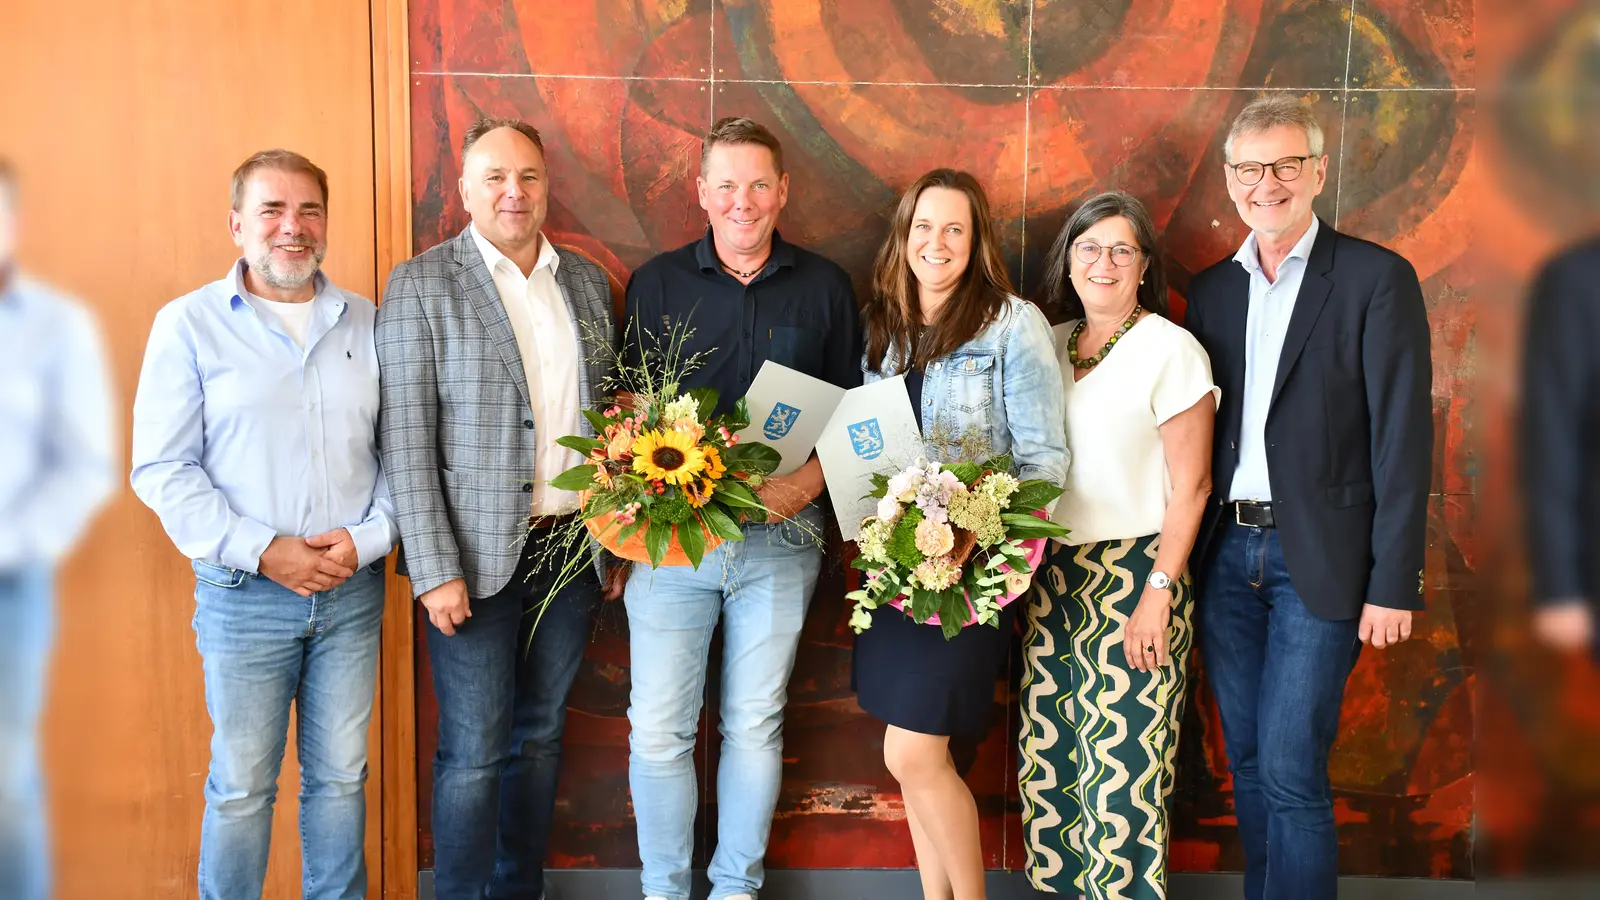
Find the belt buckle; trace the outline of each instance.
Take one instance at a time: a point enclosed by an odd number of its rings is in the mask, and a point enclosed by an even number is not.
[[[1234,503],[1235,509],[1235,520],[1238,525],[1242,527],[1260,527],[1243,522],[1242,511],[1245,506],[1259,506],[1252,501],[1238,501]]]

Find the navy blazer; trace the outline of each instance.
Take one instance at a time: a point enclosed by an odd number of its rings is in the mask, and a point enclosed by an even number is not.
[[[1321,222],[1283,344],[1264,432],[1275,519],[1290,581],[1311,613],[1328,620],[1356,619],[1365,603],[1396,609],[1421,609],[1433,438],[1430,333],[1419,279],[1407,260],[1384,247],[1340,233]],[[1249,273],[1230,257],[1206,269],[1192,281],[1185,324],[1207,351],[1222,395],[1214,434],[1212,503],[1202,525],[1195,558],[1201,560],[1229,510],[1225,504],[1238,462],[1245,374]],[[1197,566],[1203,603],[1204,566]]]
[[[1523,402],[1520,455],[1530,567],[1535,603],[1582,599],[1600,603],[1600,467],[1595,466],[1600,423],[1600,240],[1589,240],[1557,256],[1543,268],[1530,295],[1523,369]]]

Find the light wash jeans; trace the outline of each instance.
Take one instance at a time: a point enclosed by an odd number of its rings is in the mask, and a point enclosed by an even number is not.
[[[366,816],[367,738],[374,692],[384,598],[382,561],[362,569],[337,588],[305,598],[261,576],[196,560],[196,611],[193,623],[203,664],[207,708],[214,728],[202,826],[198,883],[201,900],[256,900],[261,897],[281,763],[286,745],[291,702],[296,706],[301,774],[300,819],[303,859],[303,895],[306,900],[359,900],[366,895],[364,840]]]
[[[821,531],[821,512],[810,506],[794,522],[744,527],[744,541],[724,543],[704,557],[699,569],[634,567],[625,595],[630,631],[631,667],[629,777],[638,832],[644,893],[676,900],[689,898],[694,824],[698,803],[694,754],[698,719],[703,705],[710,644],[719,618],[724,626],[720,730],[723,740],[717,777],[718,838],[709,872],[713,898],[758,891],[764,879],[763,861],[781,782],[783,710],[802,626],[821,565],[821,549],[812,535]]]
[[[7,900],[44,900],[49,895],[51,878],[48,837],[49,829],[39,755],[39,720],[46,691],[55,620],[52,573],[41,564],[0,572],[0,614],[8,624],[0,633],[0,898]]]

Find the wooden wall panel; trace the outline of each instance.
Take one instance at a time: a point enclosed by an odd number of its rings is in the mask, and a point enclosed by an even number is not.
[[[236,253],[227,235],[228,179],[233,167],[254,150],[280,145],[305,153],[329,172],[332,184],[329,274],[338,284],[371,297],[376,287],[371,36],[368,3],[63,0],[55,4],[5,2],[0,31],[0,150],[16,159],[24,175],[25,211],[22,258],[36,273],[82,297],[97,312],[109,344],[125,455],[128,414],[150,322],[162,304],[224,273]],[[61,898],[192,898],[210,730],[191,628],[193,578],[152,515],[129,492],[125,485],[64,571],[60,591],[61,623],[46,734]],[[268,897],[298,897],[297,776],[289,762],[281,786]],[[378,896],[379,724],[375,720],[368,838],[374,896]]]

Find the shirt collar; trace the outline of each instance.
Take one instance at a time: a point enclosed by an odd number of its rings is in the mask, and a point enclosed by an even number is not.
[[[697,261],[702,271],[709,273],[722,271],[722,266],[715,249],[713,230],[708,226],[702,238],[696,245],[696,253]],[[763,270],[768,266],[786,267],[791,268],[795,265],[794,247],[782,239],[779,231],[774,229],[772,236],[772,243],[767,264],[763,266]]]
[[[246,305],[245,297],[250,296],[243,277],[249,263],[241,256],[233,266],[230,277],[232,292],[229,298],[231,308],[238,308]],[[323,272],[319,270],[313,277],[314,295],[310,303],[321,306],[339,299],[332,289],[332,284]],[[341,311],[344,305],[340,302]]]
[[[474,242],[483,257],[486,266],[492,275],[501,261],[509,263],[521,277],[521,268],[502,253],[472,224],[469,228]],[[540,253],[533,270],[535,272],[548,265],[553,276],[556,272],[560,259],[551,242],[541,231],[539,235],[540,241]]]
[[[1252,230],[1234,257],[1235,261],[1252,273],[1261,273],[1257,235]],[[1309,261],[1309,255],[1314,244],[1320,227],[1319,217],[1313,216],[1312,222],[1305,233],[1291,249],[1285,259],[1300,259],[1303,263]]]

